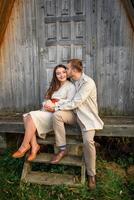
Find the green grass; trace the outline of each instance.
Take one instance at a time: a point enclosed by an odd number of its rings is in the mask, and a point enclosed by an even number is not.
[[[103,160],[102,161],[101,157],[97,159],[97,188],[93,191],[89,191],[86,184],[80,187],[76,188],[70,188],[64,185],[58,186],[43,186],[32,184],[23,184],[20,188],[20,180],[24,159],[11,159],[11,153],[13,149],[7,149],[1,157],[0,155],[0,200],[9,200],[7,199],[14,200],[130,200],[134,198],[132,195],[133,191],[132,187],[134,186],[134,181],[132,180],[128,182],[126,178],[125,170],[123,169],[121,165]],[[58,172],[64,173],[64,167],[57,167],[50,170]],[[70,169],[72,173],[76,172]]]

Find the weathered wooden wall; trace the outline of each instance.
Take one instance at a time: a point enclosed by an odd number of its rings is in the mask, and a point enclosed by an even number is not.
[[[39,91],[40,84],[39,73],[40,69],[38,54],[38,39],[37,32],[38,28],[36,28],[36,18],[35,1],[27,0],[28,1],[22,0],[16,0],[14,5],[10,19],[4,38],[0,51],[0,92],[1,90],[0,97],[1,95],[0,102],[0,108],[4,110],[6,108],[13,110],[17,109],[18,111],[27,108],[31,108],[39,104],[39,96],[40,98]]]
[[[60,62],[65,63],[68,58],[73,57],[78,57],[83,59],[85,72],[95,80],[98,90],[98,100],[100,110],[106,114],[134,114],[134,33],[121,0],[73,0],[67,1],[55,0],[57,1],[50,0],[46,2],[46,0],[16,0],[12,12],[0,51],[0,110],[7,109],[17,111],[29,110],[38,107],[51,77],[53,67]]]
[[[116,114],[117,110],[121,113],[129,113],[134,114],[134,33],[130,24],[127,16],[123,6],[121,2],[116,0],[112,1],[97,1],[97,31],[96,29],[97,34],[96,53],[97,53],[96,58],[97,63],[96,64],[96,77],[99,89],[99,99],[100,105],[110,111],[112,108],[112,112]]]

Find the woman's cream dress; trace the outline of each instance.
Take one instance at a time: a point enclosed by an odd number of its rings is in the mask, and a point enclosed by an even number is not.
[[[51,132],[53,130],[52,121],[52,117],[53,113],[42,110],[38,110],[36,111],[32,111],[23,115],[25,117],[29,114],[30,114],[37,129],[38,136],[41,138],[45,139],[46,133]],[[52,99],[59,99],[59,102],[65,102],[72,99],[75,93],[75,87],[71,82],[67,80],[61,87],[58,91],[54,92],[52,96]]]

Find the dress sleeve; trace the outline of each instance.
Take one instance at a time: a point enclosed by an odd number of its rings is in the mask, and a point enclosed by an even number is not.
[[[65,103],[66,103],[70,102],[73,98],[76,92],[75,86],[72,84],[70,85],[68,85],[70,86],[66,88],[67,90],[67,96],[66,94],[67,98],[66,99],[62,99],[57,102],[56,105],[57,106],[59,106]]]

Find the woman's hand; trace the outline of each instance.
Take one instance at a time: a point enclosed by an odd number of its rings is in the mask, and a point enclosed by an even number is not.
[[[54,107],[49,107],[51,106],[44,105],[44,110],[50,112],[55,112],[55,111]]]
[[[50,108],[55,107],[55,104],[50,100],[48,100],[44,105],[44,107],[52,107]]]
[[[51,100],[47,100],[47,101],[43,103],[43,110],[50,112],[54,112],[55,110],[54,109],[55,105]]]

